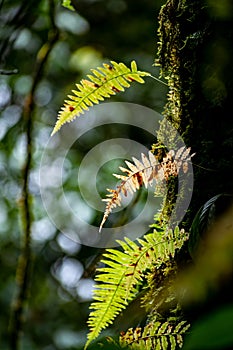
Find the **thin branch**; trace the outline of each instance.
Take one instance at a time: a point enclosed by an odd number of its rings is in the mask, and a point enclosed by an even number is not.
[[[21,206],[21,216],[23,240],[21,254],[19,258],[16,275],[17,280],[18,290],[12,308],[12,314],[10,327],[11,339],[11,350],[18,350],[20,338],[23,326],[23,318],[26,304],[29,292],[29,286],[31,271],[31,228],[33,219],[32,214],[32,198],[29,187],[29,180],[32,164],[32,155],[33,143],[32,136],[34,124],[34,110],[35,112],[34,94],[37,87],[43,76],[43,70],[52,49],[59,38],[59,33],[56,27],[54,29],[54,22],[52,22],[52,31],[49,35],[49,39],[41,48],[38,53],[35,67],[33,83],[31,90],[26,99],[23,113],[24,117],[26,140],[27,147],[26,152],[25,166],[22,172],[23,181],[21,198],[20,202]],[[50,4],[54,7],[53,0],[50,0]]]

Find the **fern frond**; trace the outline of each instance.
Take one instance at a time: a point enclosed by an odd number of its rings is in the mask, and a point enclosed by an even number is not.
[[[152,186],[154,180],[158,183],[164,180],[167,181],[170,176],[178,176],[181,169],[185,174],[188,170],[188,162],[194,154],[190,155],[191,148],[183,147],[179,148],[176,154],[174,150],[170,150],[160,163],[150,151],[147,158],[145,154],[141,153],[142,160],[141,162],[132,156],[133,163],[126,161],[125,162],[128,168],[120,167],[118,168],[127,175],[112,174],[118,179],[122,180],[119,186],[115,189],[107,189],[110,193],[106,195],[108,197],[102,200],[107,202],[103,218],[99,230],[100,231],[114,207],[121,206],[122,200],[122,195],[127,196],[128,192],[132,193],[135,192],[144,184],[147,189],[148,185]]]
[[[58,113],[58,119],[52,133],[53,136],[65,123],[73,121],[77,117],[82,114],[92,106],[107,98],[109,98],[118,92],[123,91],[127,88],[129,88],[131,83],[134,82],[144,83],[143,77],[152,75],[150,73],[138,71],[135,60],[131,62],[131,68],[129,68],[123,63],[117,63],[111,60],[111,65],[103,63],[103,67],[99,67],[91,70],[92,74],[87,75],[88,80],[82,79],[80,84],[76,84],[78,90],[72,90],[74,95],[69,95],[69,100],[65,100],[65,104]]]
[[[118,241],[124,251],[123,252],[116,249],[107,249],[102,261],[106,266],[99,269],[96,278],[97,285],[94,291],[94,301],[89,308],[93,310],[90,314],[88,322],[90,329],[85,349],[100,333],[104,329],[112,323],[115,318],[128,304],[138,293],[138,289],[143,281],[143,274],[147,273],[156,266],[159,267],[162,263],[175,255],[176,249],[180,249],[187,236],[184,231],[177,228],[174,231],[170,230],[167,232],[161,231],[148,234],[142,239],[138,239],[134,242],[127,238],[123,241]]]
[[[152,349],[161,350],[176,350],[177,345],[181,348],[183,345],[183,334],[187,331],[190,326],[186,321],[182,321],[175,325],[168,322],[161,322],[157,321],[146,325],[143,329],[139,327],[135,329],[130,328],[127,332],[121,332],[120,339],[120,343],[121,347],[128,347],[133,350],[154,350]]]

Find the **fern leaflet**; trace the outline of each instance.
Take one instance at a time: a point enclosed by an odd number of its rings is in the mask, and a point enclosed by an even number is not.
[[[121,332],[120,339],[120,344],[123,348],[127,346],[134,350],[143,350],[141,349],[150,350],[154,349],[159,350],[175,350],[177,343],[180,348],[183,346],[183,339],[182,335],[187,331],[190,326],[186,321],[182,321],[175,325],[174,325],[169,322],[161,322],[157,321],[152,323],[147,324],[143,329],[139,327],[135,329],[130,328],[127,332]]]
[[[148,152],[148,158],[145,154],[141,153],[142,162],[133,157],[134,164],[130,162],[126,161],[125,162],[128,168],[120,167],[118,168],[123,172],[127,174],[125,175],[112,174],[118,179],[122,180],[119,186],[115,189],[107,189],[110,193],[106,195],[108,197],[102,200],[107,202],[104,214],[99,230],[100,231],[114,207],[121,206],[122,198],[122,194],[127,196],[128,192],[135,192],[144,184],[146,188],[152,185],[154,180],[158,183],[163,180],[167,181],[170,176],[178,176],[180,169],[185,173],[188,171],[188,162],[194,154],[190,155],[190,150],[192,149],[184,147],[179,148],[176,154],[174,150],[170,150],[160,164],[151,152]]]
[[[75,10],[71,3],[71,0],[63,0],[62,2],[62,6],[63,6],[68,9],[72,11],[76,11]]]
[[[106,266],[97,270],[99,272],[94,280],[98,283],[94,292],[94,300],[90,307],[93,311],[90,314],[88,322],[90,330],[85,348],[99,335],[101,331],[111,324],[115,318],[128,304],[138,293],[138,289],[143,281],[143,275],[149,274],[149,270],[159,266],[165,261],[174,256],[176,249],[180,249],[187,237],[185,232],[177,228],[173,231],[169,229],[168,233],[164,231],[148,234],[142,239],[138,239],[134,242],[127,238],[123,241],[118,241],[124,251],[123,252],[116,249],[107,249],[102,261]]]
[[[129,68],[123,63],[117,63],[111,60],[111,65],[103,63],[103,66],[96,69],[91,69],[92,74],[86,76],[90,80],[83,79],[80,84],[76,84],[78,90],[71,90],[74,94],[73,96],[69,95],[69,100],[66,100],[64,105],[58,113],[58,119],[52,133],[53,136],[65,123],[73,121],[77,117],[92,106],[117,93],[126,89],[124,88],[129,88],[131,83],[134,82],[144,83],[143,76],[151,76],[151,73],[138,71],[135,60],[131,62],[131,68]]]

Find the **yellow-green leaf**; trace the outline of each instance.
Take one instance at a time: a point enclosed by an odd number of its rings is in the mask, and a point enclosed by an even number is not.
[[[131,83],[135,82],[144,83],[144,79],[141,77],[151,76],[151,73],[138,71],[135,60],[131,62],[131,68],[129,68],[123,63],[118,63],[111,60],[111,65],[104,63],[103,66],[96,69],[91,69],[91,74],[87,75],[88,80],[86,79],[81,80],[80,84],[76,84],[77,90],[71,90],[75,96],[69,95],[69,100],[65,100],[65,104],[61,108],[58,114],[58,118],[55,126],[53,130],[52,135],[56,133],[64,124],[72,121],[90,108],[93,104],[97,104],[107,98],[130,87]]]

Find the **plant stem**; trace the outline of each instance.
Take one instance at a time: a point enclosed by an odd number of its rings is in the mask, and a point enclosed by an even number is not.
[[[34,113],[35,109],[34,94],[37,87],[43,76],[43,70],[52,49],[59,38],[59,33],[57,29],[54,25],[54,21],[51,19],[52,30],[49,34],[49,39],[41,48],[38,53],[35,66],[34,77],[32,87],[25,101],[24,110],[23,112],[26,138],[26,154],[25,165],[22,171],[22,176],[23,180],[22,191],[20,201],[20,205],[23,241],[22,243],[21,254],[19,258],[16,273],[17,289],[17,293],[13,302],[11,320],[10,324],[11,350],[18,350],[19,348],[20,337],[23,327],[25,307],[29,293],[29,285],[30,281],[32,260],[31,245],[31,228],[33,220],[32,209],[32,200],[30,192],[29,181],[32,164],[33,141]],[[54,4],[53,0],[50,0],[50,9],[54,9]],[[50,11],[50,17],[52,17],[51,10]]]

